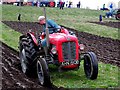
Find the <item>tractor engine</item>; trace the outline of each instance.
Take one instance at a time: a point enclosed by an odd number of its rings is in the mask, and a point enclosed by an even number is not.
[[[61,33],[53,33],[55,34],[51,34],[49,35],[50,43],[52,46],[52,47],[51,51],[53,55],[57,55],[58,61],[59,62],[61,67],[65,69],[73,69],[77,67],[79,67],[79,46],[77,37],[73,35]]]

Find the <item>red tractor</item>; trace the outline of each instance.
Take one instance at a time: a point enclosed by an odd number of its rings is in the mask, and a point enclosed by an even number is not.
[[[29,32],[25,35],[20,36],[19,40],[20,58],[22,70],[26,75],[34,74],[37,73],[38,79],[40,84],[44,86],[50,86],[51,84],[48,65],[51,64],[58,66],[58,71],[66,70],[70,70],[79,69],[80,64],[81,60],[84,60],[84,70],[87,78],[91,79],[93,80],[97,78],[98,72],[98,61],[96,56],[95,53],[92,52],[82,53],[84,50],[83,44],[79,44],[78,41],[78,39],[74,33],[64,28],[63,27],[60,31],[55,33],[49,34],[49,47],[47,51],[48,51],[48,55],[45,55],[43,47],[38,43],[44,38],[42,34],[37,37],[39,38],[36,38],[34,33],[33,32]]]

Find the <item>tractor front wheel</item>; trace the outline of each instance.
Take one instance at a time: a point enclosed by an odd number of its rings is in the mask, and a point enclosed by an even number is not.
[[[50,76],[48,67],[47,63],[44,58],[39,58],[37,62],[37,72],[39,83],[43,86],[51,86]]]
[[[91,52],[89,52],[85,54],[84,57],[84,70],[87,78],[91,79],[92,80],[96,79],[98,74],[98,61],[96,56],[95,53]]]

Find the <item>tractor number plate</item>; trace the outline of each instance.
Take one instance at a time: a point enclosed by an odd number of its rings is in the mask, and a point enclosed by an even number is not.
[[[72,61],[68,61],[62,62],[63,67],[64,66],[76,64],[79,64],[79,60],[76,60]]]

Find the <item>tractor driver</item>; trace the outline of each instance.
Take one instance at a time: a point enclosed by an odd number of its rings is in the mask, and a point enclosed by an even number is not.
[[[49,31],[50,34],[54,33],[60,30],[61,27],[55,22],[53,20],[49,19],[49,20],[45,20],[45,17],[43,16],[39,16],[38,19],[39,23],[42,27],[43,32],[45,32],[46,27],[46,23],[45,25],[46,21],[48,22],[47,23]]]
[[[50,20],[45,20],[45,17],[43,16],[39,16],[38,19],[40,26],[40,30],[41,28],[43,32],[41,33],[45,34],[46,27],[46,23],[47,21],[48,29],[50,34],[60,31],[61,26],[60,26],[52,20],[48,19]],[[41,39],[41,44],[45,51],[47,50],[45,50],[47,46],[46,39],[45,37],[42,41]]]

